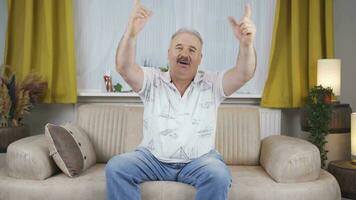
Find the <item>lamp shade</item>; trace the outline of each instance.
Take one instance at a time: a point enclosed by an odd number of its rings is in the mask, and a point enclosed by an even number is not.
[[[336,96],[340,96],[341,75],[341,60],[339,59],[320,59],[318,60],[317,69],[317,85],[321,85],[324,87],[331,87],[335,95]]]
[[[351,116],[351,152],[352,156],[356,156],[356,113],[352,113]]]

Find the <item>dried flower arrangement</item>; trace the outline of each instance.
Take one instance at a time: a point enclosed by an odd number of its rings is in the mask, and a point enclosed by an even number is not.
[[[41,76],[35,73],[31,73],[26,76],[22,82],[16,82],[15,75],[12,70],[10,66],[5,65],[1,65],[0,68],[0,127],[18,127],[22,125],[21,121],[25,114],[29,113],[34,104],[38,103],[44,95],[47,88],[47,81],[43,80]]]

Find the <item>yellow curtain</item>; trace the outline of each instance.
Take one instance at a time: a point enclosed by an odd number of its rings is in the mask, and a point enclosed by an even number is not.
[[[72,4],[72,0],[8,0],[9,17],[5,54],[5,63],[13,67],[15,71],[17,79],[22,80],[29,72],[36,72],[43,76],[48,82],[48,89],[44,101],[46,103],[75,103],[77,99],[74,36],[73,25]]]
[[[316,80],[317,60],[321,58],[334,58],[333,33],[333,0],[276,0],[276,7],[271,51],[269,67],[269,71],[261,101],[261,106],[276,108],[293,108],[302,107],[309,90],[311,87],[316,85]]]

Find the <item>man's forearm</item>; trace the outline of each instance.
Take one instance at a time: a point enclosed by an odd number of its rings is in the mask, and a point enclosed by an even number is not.
[[[131,66],[135,65],[136,47],[136,37],[130,35],[126,32],[123,36],[118,46],[116,54],[116,68],[119,73],[122,71],[124,71],[129,67],[133,67]]]
[[[244,80],[246,82],[252,78],[255,72],[256,68],[256,55],[255,50],[253,46],[243,47],[240,46],[239,52],[236,63],[235,68],[238,72],[239,77],[240,75],[240,80]]]

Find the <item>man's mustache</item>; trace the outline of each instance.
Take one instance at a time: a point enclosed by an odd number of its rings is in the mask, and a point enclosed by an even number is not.
[[[182,56],[178,56],[177,61],[177,63],[188,64],[192,63],[191,62],[191,61],[190,57]]]

